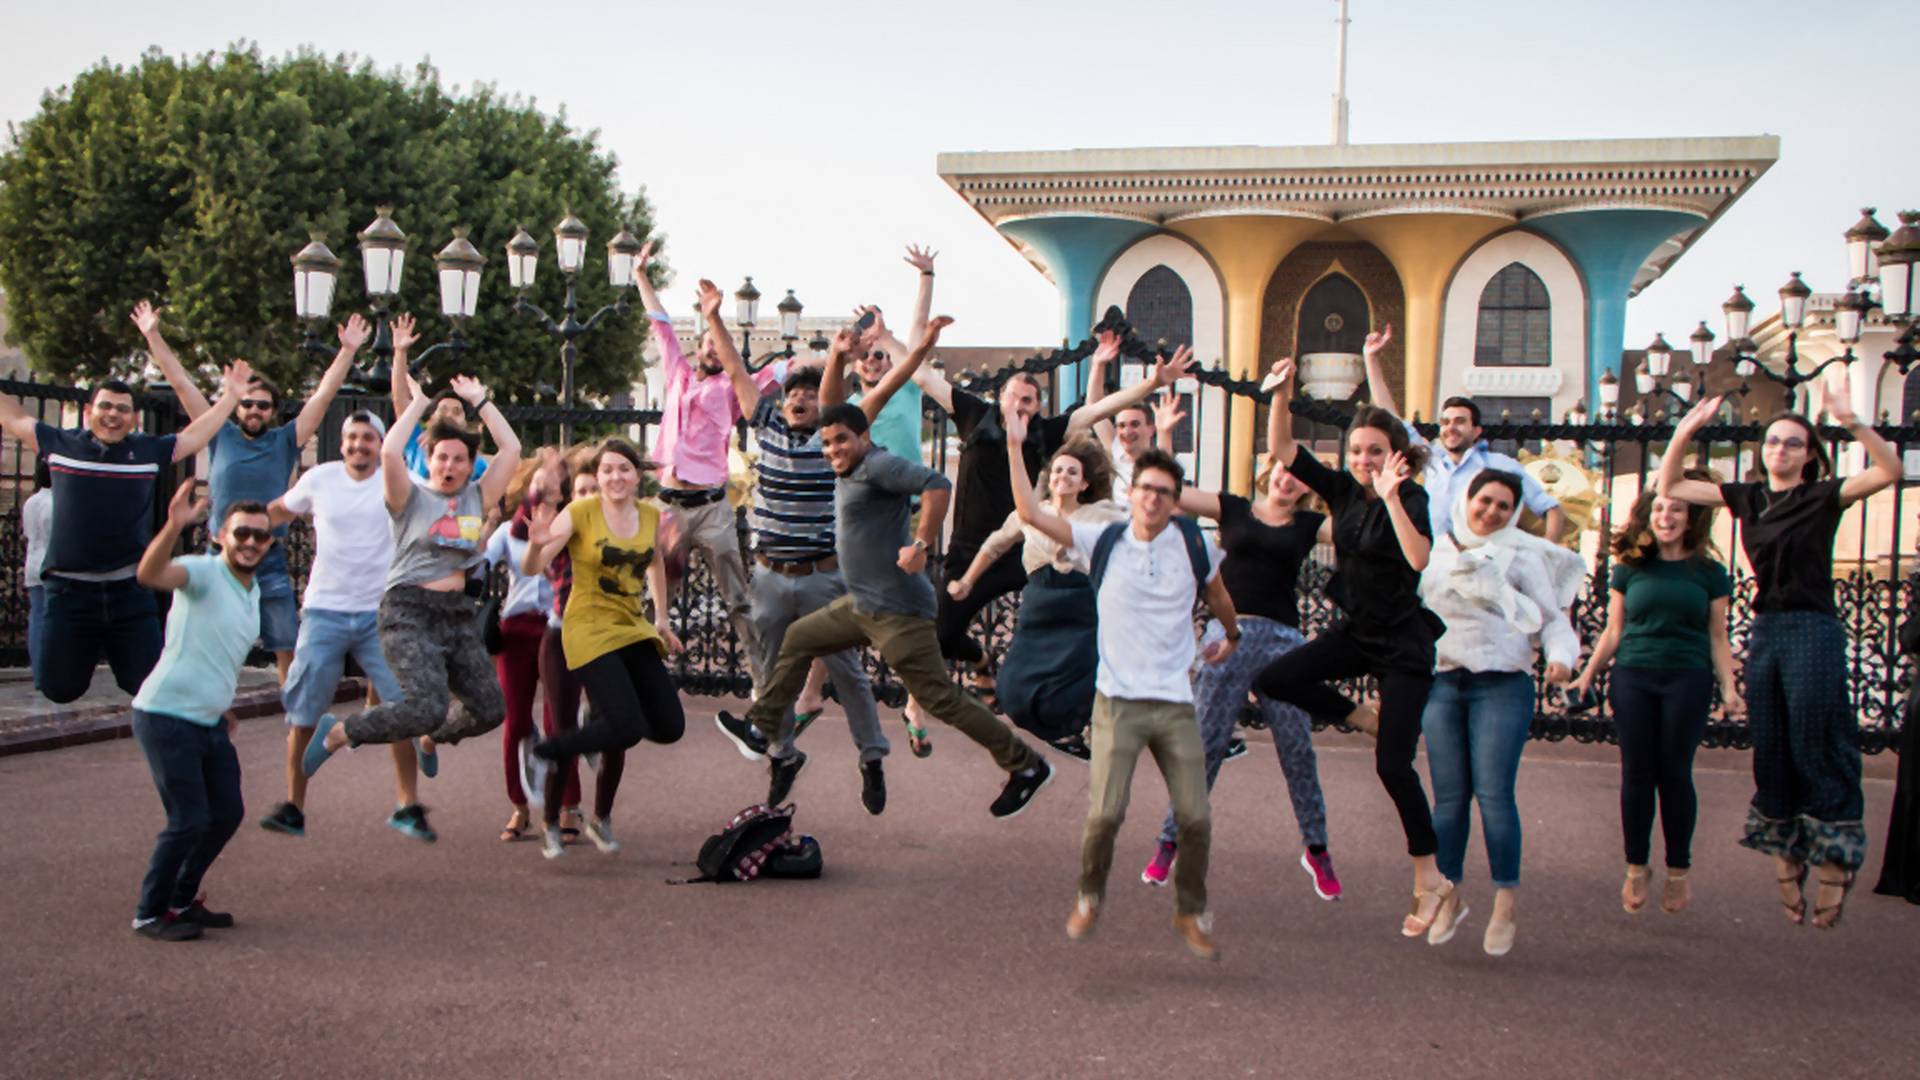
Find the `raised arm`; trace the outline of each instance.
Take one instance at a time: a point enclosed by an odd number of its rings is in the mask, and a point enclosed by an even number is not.
[[[1069,419],[1067,434],[1069,438],[1078,433],[1086,431],[1099,421],[1109,419],[1125,408],[1144,402],[1149,395],[1162,388],[1169,388],[1186,373],[1191,357],[1191,349],[1184,345],[1178,347],[1171,358],[1162,360],[1157,364],[1151,377],[1126,389],[1074,410]]]
[[[917,342],[925,332],[931,313],[931,304],[934,279],[934,263],[937,253],[931,250],[909,245],[904,261],[919,271],[919,281],[915,303],[909,328],[909,340]]]
[[[223,393],[219,399],[177,435],[174,446],[173,461],[178,462],[192,457],[204,449],[231,416],[254,376],[250,366],[245,360],[236,360],[227,367],[223,380]]]
[[[1420,533],[1401,501],[1400,484],[1410,478],[1411,470],[1403,454],[1396,452],[1389,455],[1381,470],[1374,477],[1374,488],[1386,507],[1403,555],[1410,567],[1417,572],[1425,571],[1431,553],[1431,540]]]
[[[1702,506],[1723,506],[1724,499],[1718,486],[1709,482],[1684,478],[1686,450],[1699,429],[1716,416],[1724,397],[1717,396],[1700,402],[1687,412],[1676,427],[1664,453],[1656,480],[1656,489],[1660,496]]]
[[[649,240],[636,258],[634,271],[636,284],[649,319],[653,324],[659,343],[663,375],[669,384],[690,369],[681,348],[670,317],[653,287],[648,275],[653,243]]]
[[[17,440],[28,449],[38,453],[37,428],[38,420],[26,411],[17,398],[0,391],[0,429]]]
[[[174,392],[190,418],[197,418],[211,407],[209,402],[162,335],[158,314],[150,301],[143,299],[136,304],[130,318],[145,340],[149,354]]]
[[[312,438],[325,418],[332,402],[352,367],[358,352],[366,343],[370,336],[369,326],[358,313],[351,315],[345,325],[338,329],[340,348],[311,396],[295,419],[296,440],[303,446]]]
[[[1269,458],[1272,466],[1290,470],[1295,460],[1297,445],[1294,440],[1291,407],[1294,389],[1293,385],[1294,363],[1290,356],[1274,362],[1269,375],[1265,381],[1271,391],[1269,406],[1268,433]]]
[[[666,309],[661,303],[650,278],[649,270],[654,244],[650,238],[636,257],[634,267],[635,282],[645,310],[648,314],[658,313],[665,314]]]
[[[572,516],[551,503],[544,500],[534,507],[529,522],[529,542],[522,559],[520,568],[523,575],[531,576],[543,573],[560,551],[566,547],[573,533]],[[655,558],[653,563],[661,563],[663,559]]]
[[[1004,423],[1008,445],[1008,458],[1016,512],[1023,523],[1037,529],[1044,535],[1065,547],[1072,547],[1074,540],[1070,523],[1040,501],[1026,472],[1022,448],[1028,432],[1028,418],[1016,413],[1005,416]]]
[[[698,305],[706,320],[707,340],[713,343],[743,414],[751,418],[757,408],[762,394],[731,338],[720,321],[720,309],[724,298],[717,286],[707,278],[698,281]]]
[[[172,553],[182,531],[205,517],[209,509],[210,500],[203,492],[199,482],[189,479],[180,484],[169,504],[167,518],[145,549],[136,569],[136,580],[141,586],[160,591],[172,591],[185,586],[189,579],[188,571],[173,560]]]
[[[1178,502],[1179,509],[1186,514],[1219,520],[1222,512],[1220,496],[1216,493],[1202,490],[1188,484],[1183,486]]]
[[[1170,392],[1161,396],[1153,405],[1153,412],[1155,428],[1155,445],[1162,451],[1170,455],[1177,453],[1175,435],[1180,422],[1187,417],[1180,396]]]
[[[936,345],[942,331],[954,321],[949,316],[939,316],[929,322],[925,331],[903,360],[895,363],[876,387],[869,388],[863,396],[859,406],[870,421],[875,419],[891,398],[918,370]]]
[[[848,395],[845,371],[857,347],[857,338],[851,327],[838,330],[830,344],[826,363],[823,370],[819,396],[820,407],[825,408],[844,403]]]
[[[477,410],[496,446],[496,451],[480,481],[483,505],[493,506],[503,498],[521,459],[521,443],[511,425],[489,397],[483,384],[469,377],[460,374],[449,381],[449,388],[469,406]]]
[[[1843,364],[1837,386],[1829,386],[1827,394],[1827,410],[1834,423],[1846,429],[1858,445],[1862,446],[1871,462],[1870,467],[1845,479],[1840,488],[1840,501],[1845,505],[1870,496],[1896,483],[1903,474],[1902,462],[1896,449],[1869,424],[1861,420],[1853,410],[1851,398],[1850,377]]]
[[[1095,332],[1096,347],[1088,361],[1087,388],[1085,405],[1096,405],[1108,395],[1107,382],[1107,368],[1119,355],[1121,340],[1119,333],[1103,329]],[[1091,427],[1094,437],[1104,445],[1112,445],[1116,434],[1111,418],[1096,421]]]
[[[400,361],[400,354],[396,348],[394,364],[396,384],[404,379],[404,389],[395,395],[397,400],[404,396],[407,403],[385,435],[381,451],[381,464],[385,501],[390,513],[397,513],[406,507],[412,495],[413,481],[405,461],[406,448],[429,403],[428,399]]]
[[[1380,354],[1392,339],[1392,327],[1390,323],[1383,325],[1382,330],[1370,332],[1363,343],[1363,355],[1369,398],[1372,404],[1386,409],[1397,417],[1402,415],[1395,401],[1380,361]]]
[[[401,313],[393,318],[390,327],[392,354],[391,360],[390,393],[396,414],[405,412],[420,392],[417,382],[412,378],[408,361],[408,351],[418,341],[414,317],[407,313]],[[401,428],[396,420],[395,431]],[[411,432],[410,426],[406,431],[410,438]]]

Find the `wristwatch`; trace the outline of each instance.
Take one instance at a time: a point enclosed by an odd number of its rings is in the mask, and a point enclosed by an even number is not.
[[[1236,643],[1242,638],[1242,630],[1237,625],[1224,633],[1225,640]]]
[[[923,551],[928,550],[929,546],[925,540],[916,537],[913,541],[912,546]]]

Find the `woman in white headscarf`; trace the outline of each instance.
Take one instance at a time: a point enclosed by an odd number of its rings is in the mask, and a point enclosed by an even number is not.
[[[1530,733],[1535,703],[1533,673],[1536,644],[1545,655],[1547,682],[1561,685],[1569,680],[1581,646],[1566,611],[1587,578],[1582,557],[1518,529],[1514,518],[1523,493],[1520,477],[1490,468],[1478,474],[1452,510],[1450,530],[1436,539],[1420,584],[1422,602],[1445,621],[1447,630],[1437,643],[1436,679],[1422,718],[1431,780],[1438,869],[1452,885],[1427,935],[1430,945],[1448,942],[1469,912],[1460,888],[1473,801],[1478,801],[1492,879],[1497,891],[1482,947],[1490,955],[1505,955],[1515,937],[1514,909],[1520,869],[1521,828],[1514,795],[1519,760]]]

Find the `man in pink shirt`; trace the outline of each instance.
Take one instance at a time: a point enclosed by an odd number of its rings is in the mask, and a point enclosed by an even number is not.
[[[683,354],[671,322],[646,273],[653,247],[649,242],[636,260],[635,276],[639,291],[659,338],[665,386],[661,424],[651,456],[661,466],[659,498],[675,513],[679,526],[669,555],[684,560],[690,547],[702,553],[725,605],[743,656],[747,658],[756,692],[763,680],[756,634],[750,614],[750,593],[740,546],[735,512],[727,499],[728,447],[741,414],[739,401],[711,340],[702,339],[691,364]],[[723,297],[719,290],[702,281],[701,305],[709,335],[726,333],[719,311]],[[751,373],[755,383],[763,392],[783,382],[794,362],[777,361]]]

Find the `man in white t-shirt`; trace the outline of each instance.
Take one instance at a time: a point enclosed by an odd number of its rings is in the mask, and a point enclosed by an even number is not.
[[[1092,932],[1103,900],[1117,831],[1123,821],[1137,758],[1149,750],[1163,773],[1172,800],[1180,853],[1175,869],[1177,908],[1175,927],[1195,956],[1216,960],[1205,883],[1210,847],[1210,813],[1204,766],[1205,753],[1195,717],[1190,677],[1197,650],[1192,610],[1200,597],[1226,633],[1203,654],[1209,664],[1226,660],[1240,637],[1235,610],[1219,574],[1222,553],[1191,519],[1174,517],[1184,479],[1182,467],[1167,453],[1151,448],[1136,457],[1128,521],[1107,525],[1063,519],[1041,504],[1022,468],[1010,469],[1017,512],[1023,521],[1088,561],[1098,609],[1096,694],[1093,707],[1090,807],[1083,838],[1081,875],[1076,906],[1066,925],[1069,938],[1079,940]],[[1025,438],[1025,418],[1008,417],[1007,434],[1015,447]]]
[[[350,414],[342,428],[342,461],[325,463],[303,474],[295,485],[269,508],[276,526],[300,516],[313,518],[315,553],[303,599],[303,612],[292,662],[282,692],[288,726],[288,799],[260,821],[262,828],[295,836],[305,835],[304,802],[307,780],[300,764],[319,717],[330,708],[349,654],[370,681],[369,702],[398,699],[402,693],[383,656],[377,622],[393,549],[379,456],[386,425],[372,412]],[[409,837],[430,842],[436,838],[418,805],[416,749],[409,740],[392,744],[398,805],[387,824]]]

